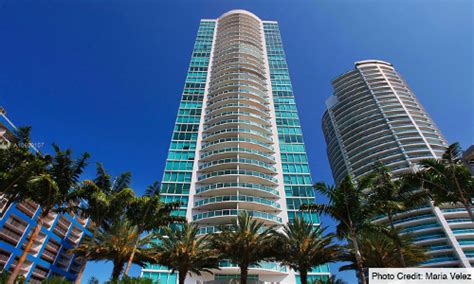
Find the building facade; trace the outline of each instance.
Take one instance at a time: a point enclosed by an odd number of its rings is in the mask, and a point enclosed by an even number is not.
[[[345,176],[350,175],[356,180],[369,173],[373,167],[374,162],[379,161],[392,170],[394,178],[403,173],[416,171],[418,160],[429,158],[440,158],[448,145],[443,136],[402,77],[390,63],[376,60],[368,60],[355,63],[354,69],[339,76],[332,82],[334,94],[326,100],[327,109],[322,118],[322,125],[327,145],[327,153],[335,182],[339,183]],[[420,265],[424,267],[470,267],[474,260],[474,225],[463,208],[441,208],[428,206],[399,214],[395,222],[402,233],[412,233],[417,243],[424,246],[428,249],[431,259]]]
[[[216,232],[219,225],[229,224],[239,213],[244,211],[265,224],[280,227],[298,216],[319,225],[318,214],[297,211],[302,203],[313,203],[314,197],[306,153],[281,38],[277,22],[261,20],[252,13],[242,10],[233,10],[214,20],[201,20],[196,39],[167,159],[161,192],[166,201],[181,201],[183,205],[178,214],[199,225],[201,235]],[[258,282],[287,283],[299,283],[298,274],[286,267],[269,262],[250,268],[249,279]],[[235,264],[223,261],[220,268],[214,275],[192,276],[185,283],[226,283],[238,277],[239,269]],[[176,275],[169,273],[166,267],[151,265],[142,269],[142,276],[166,283],[176,283]],[[325,279],[330,275],[326,265],[313,269],[309,279]]]
[[[57,214],[51,213],[34,243],[20,273],[30,283],[38,283],[47,278],[54,276],[63,277],[69,280],[74,281],[81,264],[80,260],[70,253],[71,249],[79,244],[84,234],[90,234],[87,230],[88,220],[80,217],[67,214]],[[0,196],[0,271],[13,271],[28,241],[28,237],[36,225],[36,220],[40,212],[40,207],[32,202],[15,203],[10,204]],[[0,108],[0,146],[5,146],[13,142],[15,127],[5,114],[4,110]],[[38,151],[34,145],[30,145],[31,151]]]

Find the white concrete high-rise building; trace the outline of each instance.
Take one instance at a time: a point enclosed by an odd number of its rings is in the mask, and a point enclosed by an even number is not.
[[[313,202],[314,196],[306,152],[277,21],[263,21],[250,12],[242,10],[231,10],[217,19],[201,21],[196,40],[167,160],[161,191],[162,196],[168,201],[182,201],[183,207],[176,213],[199,225],[201,234],[217,232],[219,225],[230,224],[242,210],[269,226],[280,228],[286,223],[300,217],[319,225],[318,214],[298,211],[301,204]],[[249,283],[299,283],[299,275],[287,267],[270,261],[251,268],[249,272]],[[220,270],[216,270],[214,275],[191,276],[186,283],[227,283],[239,278],[239,267],[228,261],[221,261]],[[143,277],[159,280],[161,284],[176,283],[176,274],[171,274],[166,267],[151,264],[142,270]],[[327,279],[329,275],[327,264],[313,269],[309,276],[310,280]]]
[[[373,168],[374,162],[379,161],[392,170],[392,174],[396,177],[403,173],[415,171],[419,160],[429,158],[440,158],[448,145],[441,133],[401,76],[390,63],[376,60],[355,62],[355,69],[345,73],[333,80],[334,94],[326,100],[327,109],[321,122],[327,145],[327,152],[335,182],[339,183],[347,174],[357,179],[369,173]],[[426,247],[433,258],[419,265],[426,267],[469,267],[474,261],[474,226],[464,208],[441,208],[428,206],[399,214],[395,222],[402,233],[412,233],[417,243]]]

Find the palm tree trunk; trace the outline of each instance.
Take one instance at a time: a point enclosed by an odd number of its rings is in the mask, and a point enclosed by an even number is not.
[[[301,284],[307,284],[307,270],[305,269],[300,269],[299,273],[300,275],[300,280]]]
[[[123,269],[124,265],[124,261],[120,261],[117,260],[113,261],[113,267],[112,276],[112,280],[118,280]]]
[[[473,223],[474,221],[474,215],[472,211],[472,207],[471,205],[467,200],[467,202],[463,204],[468,214],[472,221]]]
[[[240,268],[241,271],[240,276],[240,284],[247,284],[248,270],[248,265],[241,265]]]
[[[87,259],[85,256],[82,260],[82,262],[78,273],[76,277],[75,284],[81,284],[82,277],[86,267],[87,263]]]
[[[132,252],[128,260],[126,268],[124,274],[126,276],[128,276],[129,271],[131,267],[135,254],[136,253],[137,245],[138,240],[137,240],[134,245]]]
[[[367,283],[365,275],[362,261],[362,257],[360,251],[360,250],[356,236],[355,230],[351,227],[351,240],[353,245],[355,257],[356,259],[356,264],[360,283],[365,284]]]
[[[21,256],[18,261],[14,270],[7,280],[7,284],[14,284],[15,281],[19,274],[20,270],[23,265],[32,246],[39,234],[43,225],[43,217],[40,217],[36,226],[33,231],[32,235],[31,235],[27,244]]]
[[[178,274],[178,283],[180,284],[184,284],[185,282],[186,277],[187,275],[187,271],[179,271]]]
[[[84,272],[87,265],[89,254],[86,254],[83,260],[75,281],[74,284],[81,284],[83,273]],[[95,242],[98,231],[98,229],[95,225],[92,237],[90,241],[92,244]]]
[[[391,227],[396,247],[399,253],[400,262],[402,266],[402,267],[406,267],[406,264],[400,241],[400,238],[398,234],[396,233],[394,224],[393,219],[393,217],[391,212],[390,211],[387,215],[389,221],[390,227]]]

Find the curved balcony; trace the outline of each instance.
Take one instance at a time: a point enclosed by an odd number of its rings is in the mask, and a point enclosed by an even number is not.
[[[232,71],[231,69],[231,71],[220,73],[219,76],[215,76],[213,77],[211,82],[210,83],[211,86],[215,84],[219,84],[223,82],[225,82],[229,79],[234,79],[238,78],[239,80],[253,82],[262,85],[266,86],[267,84],[266,80],[260,76],[257,75],[253,73],[241,71],[236,71],[238,70]]]
[[[218,158],[232,156],[233,158],[236,154],[240,154],[242,156],[258,157],[258,158],[267,162],[267,164],[275,164],[275,159],[272,155],[256,150],[246,148],[238,147],[230,147],[228,148],[224,148],[208,152],[201,154],[200,159],[203,161],[213,158]]]
[[[216,139],[223,138],[233,137],[237,135],[248,138],[255,139],[267,144],[273,144],[272,137],[268,134],[258,131],[253,130],[248,128],[227,128],[229,129],[224,129],[208,133],[203,134],[203,141],[210,142]]]
[[[217,122],[223,119],[233,119],[243,117],[248,118],[254,122],[258,123],[266,127],[267,127],[271,126],[270,122],[268,119],[263,117],[263,116],[248,112],[242,111],[227,111],[213,116],[210,116],[206,115],[205,122],[205,123],[209,123],[209,124]]]
[[[224,79],[216,80],[210,85],[210,93],[218,92],[227,88],[234,87],[232,88],[239,87],[243,87],[255,89],[258,92],[266,92],[267,90],[265,87],[263,80],[259,81],[249,79],[242,76],[228,76]]]
[[[211,86],[209,92],[209,98],[211,98],[218,94],[229,93],[248,93],[263,99],[267,102],[268,96],[266,93],[266,88],[262,84],[253,82],[249,83],[238,79],[233,79],[229,78],[229,79],[220,82]]]
[[[216,160],[201,164],[199,167],[200,172],[205,172],[218,170],[222,170],[227,168],[230,166],[236,166],[238,165],[246,169],[256,171],[260,171],[269,174],[276,174],[276,169],[272,166],[258,160],[243,158],[227,158],[225,159]]]
[[[231,137],[229,138],[222,138],[211,142],[207,142],[203,145],[202,150],[205,151],[211,151],[217,149],[226,147],[233,146],[241,145],[242,147],[249,148],[264,152],[270,153],[274,153],[274,148],[269,144],[255,139],[243,137]]]
[[[241,212],[245,212],[249,215],[256,219],[258,219],[264,223],[270,225],[277,224],[281,224],[282,219],[276,215],[265,212],[249,210],[227,209],[217,210],[199,213],[193,216],[193,222],[202,223],[202,222],[211,224],[214,223],[229,223],[238,216]]]
[[[216,98],[212,99],[207,102],[207,107],[212,107],[212,109],[223,105],[229,103],[242,103],[242,102],[248,105],[250,105],[257,108],[263,112],[265,113],[269,111],[267,104],[263,103],[259,100],[249,97],[244,94],[235,93],[232,95],[224,96],[224,97],[217,99]]]
[[[194,203],[194,207],[197,209],[203,209],[207,210],[214,209],[235,208],[238,203],[240,209],[258,210],[271,210],[280,211],[280,204],[272,200],[269,200],[264,198],[246,195],[225,195],[223,196],[216,196],[199,200]]]
[[[212,196],[217,194],[222,195],[236,195],[238,192],[242,194],[251,195],[260,197],[275,198],[279,197],[278,191],[274,188],[255,183],[248,183],[231,182],[227,183],[222,183],[212,184],[205,186],[198,187],[196,190],[196,193],[201,196]]]
[[[260,131],[265,133],[269,135],[271,134],[271,131],[269,127],[253,121],[238,118],[236,119],[226,119],[210,124],[206,124],[204,127],[204,131],[215,131],[224,129],[228,128],[237,127],[241,125],[248,127],[256,131]]]
[[[283,275],[287,274],[287,267],[275,262],[261,262],[257,265],[252,265],[249,269],[249,274],[257,273],[260,274],[266,274]],[[220,271],[222,271],[228,274],[239,274],[240,270],[238,266],[234,264],[229,261],[221,261],[219,264]]]
[[[241,180],[245,180],[251,183],[258,183],[264,185],[272,186],[276,186],[278,183],[277,179],[269,175],[261,173],[256,171],[246,170],[223,170],[221,171],[217,171],[204,174],[198,176],[198,182],[203,183],[213,183],[223,181],[234,181],[237,177]]]
[[[225,224],[227,225],[211,226],[204,226],[199,228],[198,231],[197,235],[201,235],[208,234],[217,233],[221,232],[221,228],[222,226],[226,227],[230,227],[232,225],[230,224]],[[262,226],[258,231],[258,232],[262,232],[266,230],[269,227]]]
[[[214,64],[217,66],[224,67],[228,66],[241,65],[245,65],[251,67],[255,69],[259,69],[263,71],[265,68],[265,66],[261,60],[252,57],[248,55],[243,54],[239,54],[241,55],[235,56],[226,55],[226,57],[221,57],[214,61]],[[217,69],[215,73],[218,73]]]
[[[254,75],[263,80],[265,80],[264,71],[254,67],[246,65],[226,65],[228,66],[223,66],[218,68],[214,70],[213,71],[211,75],[212,78],[221,76],[223,74],[227,74],[225,73],[236,71],[239,73],[250,73]]]
[[[266,107],[262,108],[260,107],[256,107],[252,105],[239,102],[235,103],[234,103],[224,102],[226,103],[216,106],[211,107],[213,108],[208,108],[207,111],[206,115],[211,116],[217,115],[224,112],[229,111],[238,111],[242,110],[259,116],[263,117],[268,120],[270,116],[268,112]]]
[[[258,92],[249,90],[250,89],[237,88],[233,87],[235,88],[228,88],[225,90],[219,90],[219,92],[213,92],[209,94],[208,99],[208,105],[215,102],[220,101],[221,98],[230,97],[236,98],[240,98],[244,97],[252,100],[257,102],[262,105],[266,105],[265,106],[269,104],[268,100],[268,96],[262,94]]]

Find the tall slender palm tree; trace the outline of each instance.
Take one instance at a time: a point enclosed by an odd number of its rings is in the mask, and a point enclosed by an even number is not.
[[[363,230],[358,236],[358,241],[360,245],[364,266],[364,272],[370,267],[388,268],[393,267],[400,267],[401,263],[398,250],[395,241],[387,235],[378,233],[373,231],[369,231]],[[400,239],[402,244],[402,251],[405,256],[405,264],[409,267],[418,266],[420,262],[429,259],[425,249],[422,246],[414,244],[410,235],[402,235]],[[341,260],[352,262],[348,265],[342,266],[340,270],[351,270],[356,268],[356,261],[353,249],[348,247],[347,252],[342,256]]]
[[[370,209],[363,201],[364,196],[363,191],[367,185],[363,179],[356,186],[349,175],[336,187],[321,183],[316,183],[313,187],[323,195],[328,198],[328,204],[303,204],[300,209],[306,211],[315,211],[321,213],[327,214],[338,222],[336,229],[336,236],[340,239],[347,239],[349,244],[353,247],[356,259],[356,270],[360,283],[367,283],[366,277],[364,273],[362,258],[360,251],[360,247],[357,236],[362,229],[367,228],[378,229],[376,225],[371,224],[369,217],[371,214]]]
[[[137,233],[136,244],[134,250],[130,256],[124,274],[126,277],[132,264],[136,249],[138,245],[139,236],[145,232],[150,232],[158,230],[173,223],[182,223],[186,221],[185,217],[178,216],[174,216],[171,214],[173,210],[177,209],[181,206],[181,202],[172,202],[166,203],[161,200],[159,193],[159,182],[155,182],[147,188],[144,196],[136,197],[131,200],[126,213],[127,218],[131,224],[135,229]]]
[[[41,209],[37,220],[37,224],[34,229],[16,266],[7,282],[9,284],[13,284],[35,240],[38,236],[45,220],[47,216],[58,208],[63,211],[67,211],[68,207],[77,202],[74,190],[79,182],[79,179],[86,165],[89,154],[85,153],[81,155],[78,159],[73,159],[71,150],[61,150],[57,145],[53,144],[54,154],[52,157],[46,156],[43,170],[30,178],[24,188],[19,189],[19,196],[16,201],[30,200],[39,205]]]
[[[390,227],[389,236],[394,239],[395,244],[400,260],[400,267],[406,267],[403,251],[401,246],[402,244],[399,234],[398,234],[394,224],[394,216],[398,213],[405,210],[413,209],[419,206],[429,204],[429,197],[426,193],[426,191],[413,190],[413,188],[406,185],[399,179],[394,179],[388,169],[382,164],[382,163],[378,162],[374,165],[373,172],[364,178],[367,179],[367,189],[368,203],[371,208],[374,215],[378,215],[382,214],[387,216],[388,222]]]
[[[92,247],[96,241],[96,235],[102,230],[107,227],[117,219],[121,218],[130,202],[135,196],[134,191],[130,188],[131,174],[127,172],[120,174],[113,181],[111,175],[107,173],[104,167],[101,163],[97,163],[96,176],[93,180],[87,180],[83,181],[77,192],[77,196],[83,201],[78,204],[77,211],[84,216],[89,218],[92,223],[92,237],[82,241],[90,243],[86,247]],[[86,267],[89,256],[87,253],[81,254],[82,260],[75,282],[77,284],[81,284],[83,273]]]
[[[136,239],[136,231],[132,225],[124,218],[122,219],[118,219],[107,228],[98,232],[95,242],[83,242],[77,247],[72,250],[73,253],[84,256],[87,255],[90,260],[99,261],[99,260],[112,261],[113,263],[113,269],[111,277],[112,280],[118,280],[130,256],[134,250]],[[141,265],[153,260],[152,255],[152,250],[148,247],[152,244],[153,234],[139,236],[138,247],[135,251],[134,263]]]
[[[323,235],[324,229],[315,226],[309,222],[305,222],[304,219],[297,218],[292,222],[284,226],[283,232],[280,236],[281,239],[280,254],[278,258],[283,264],[289,266],[300,274],[301,284],[308,284],[307,275],[311,268],[317,266],[337,261],[341,251],[340,245],[333,244],[333,234]]]
[[[251,265],[258,265],[258,262],[272,259],[275,254],[273,245],[276,238],[276,234],[272,227],[265,228],[263,223],[252,218],[247,212],[243,211],[237,217],[230,226],[221,226],[221,233],[216,233],[212,239],[213,247],[217,249],[221,252],[223,257],[238,265],[240,269],[240,284],[247,284],[248,270]]]
[[[188,273],[194,273],[200,276],[202,272],[212,273],[210,269],[217,269],[219,265],[219,254],[217,250],[211,247],[209,240],[212,235],[207,235],[198,237],[198,226],[189,223],[185,223],[172,228],[168,227],[163,229],[163,234],[159,236],[161,242],[154,245],[158,263],[166,266],[174,272],[178,272],[178,276],[179,284],[184,284]]]
[[[459,143],[454,143],[447,148],[441,159],[426,159],[419,161],[420,170],[415,173],[403,176],[405,180],[415,186],[419,186],[427,190],[436,204],[449,203],[456,204],[461,203],[465,208],[470,218],[474,223],[474,215],[472,211],[472,200],[474,197],[474,178],[469,171],[463,162],[461,156],[462,152]]]

